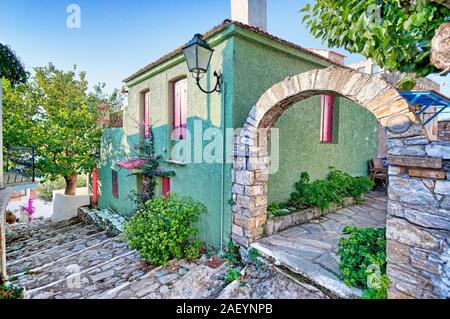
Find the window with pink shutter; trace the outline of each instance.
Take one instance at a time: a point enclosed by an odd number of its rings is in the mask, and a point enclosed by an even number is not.
[[[173,97],[174,95],[173,116],[174,114],[173,123],[173,138],[182,140],[186,138],[186,131],[187,109],[187,80],[183,79],[178,81],[174,83],[173,88],[174,92]]]
[[[114,170],[112,170],[112,194],[114,198],[118,199],[119,195],[118,188],[118,172]]]
[[[147,91],[144,95],[144,119],[143,123],[144,127],[144,138],[148,139],[149,137],[150,139],[150,124],[149,126],[150,118],[150,93],[148,92]]]
[[[334,97],[330,95],[321,95],[321,132],[320,139],[322,143],[333,143],[333,123],[334,101]]]

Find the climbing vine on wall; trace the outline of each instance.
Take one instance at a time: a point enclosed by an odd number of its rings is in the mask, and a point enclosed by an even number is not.
[[[163,157],[155,155],[154,146],[154,137],[151,127],[150,130],[150,137],[143,140],[139,146],[141,153],[140,159],[144,162],[140,167],[136,168],[131,173],[136,176],[142,177],[142,192],[133,191],[130,196],[133,202],[139,206],[142,204],[155,197],[155,192],[157,184],[157,177],[164,177],[173,176],[176,174],[172,171],[168,171],[159,166]]]

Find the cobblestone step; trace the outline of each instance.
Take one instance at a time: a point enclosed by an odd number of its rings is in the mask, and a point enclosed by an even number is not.
[[[141,277],[145,274],[143,264],[136,252],[127,251],[121,255],[116,256],[103,262],[103,263],[84,269],[74,266],[64,276],[53,282],[44,286],[27,291],[26,298],[31,299],[97,299],[99,294],[112,287],[122,287],[126,282],[134,281]]]
[[[7,254],[11,255],[14,251],[21,250],[25,248],[29,248],[36,244],[43,242],[56,236],[59,234],[68,232],[82,228],[87,225],[87,224],[77,219],[72,219],[56,226],[54,225],[49,226],[37,229],[33,229],[29,230],[27,234],[24,234],[19,237],[15,237],[11,238],[6,235]]]
[[[58,230],[65,227],[72,225],[78,224],[82,221],[78,218],[74,218],[69,220],[57,222],[53,222],[49,219],[42,220],[38,219],[31,222],[10,226],[8,227],[6,235],[6,241],[10,243],[17,241],[23,241],[28,239],[32,239],[38,236],[46,233],[53,230]]]
[[[13,261],[8,261],[8,270],[9,274],[14,276],[16,274],[24,273],[27,269],[31,269],[39,267],[53,260],[57,260],[68,256],[96,245],[107,240],[108,236],[105,231],[102,231],[89,235],[89,233],[85,234],[81,239],[76,239],[70,242],[67,242],[63,244],[52,246],[48,245],[47,248],[30,255],[19,256],[21,257]]]
[[[76,272],[81,272],[109,262],[115,259],[132,253],[126,244],[115,239],[108,239],[104,241],[68,256],[48,261],[48,263],[30,270],[25,273],[18,275],[17,284],[28,290],[32,290],[41,287],[52,286],[62,280],[65,281],[67,277]]]
[[[195,262],[188,262],[184,260],[178,261],[173,261],[167,266],[155,268],[137,280],[128,282],[107,291],[99,295],[92,297],[100,299],[209,299],[217,297],[225,286],[224,281],[225,274],[229,267],[228,263],[224,263],[217,268],[213,268],[207,265],[207,258],[204,256]]]
[[[102,230],[94,225],[87,225],[82,227],[78,224],[64,228],[59,232],[48,238],[42,237],[32,241],[28,240],[24,242],[16,242],[14,245],[7,247],[7,254],[8,264],[15,263],[17,260],[29,257],[43,251],[72,242],[78,239],[85,238],[102,231]]]

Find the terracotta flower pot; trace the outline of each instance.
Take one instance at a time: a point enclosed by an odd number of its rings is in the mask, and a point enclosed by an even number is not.
[[[17,221],[15,214],[11,212],[6,212],[5,215],[6,223],[11,224],[12,224],[16,223],[16,219]]]

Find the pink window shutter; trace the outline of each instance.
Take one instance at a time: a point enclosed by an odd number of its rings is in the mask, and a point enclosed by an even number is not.
[[[181,89],[181,93],[180,114],[180,129],[181,129],[180,133],[181,133],[179,138],[184,139],[186,138],[187,114],[187,80],[182,80]]]
[[[145,92],[144,103],[144,138],[150,138],[150,128],[149,124],[150,108],[150,95],[148,91],[146,94]]]
[[[333,139],[333,113],[334,97],[330,95],[322,95],[321,98],[321,143],[332,143]]]
[[[174,135],[176,139],[186,139],[186,128],[187,106],[187,83],[186,79],[178,81],[174,85]]]

